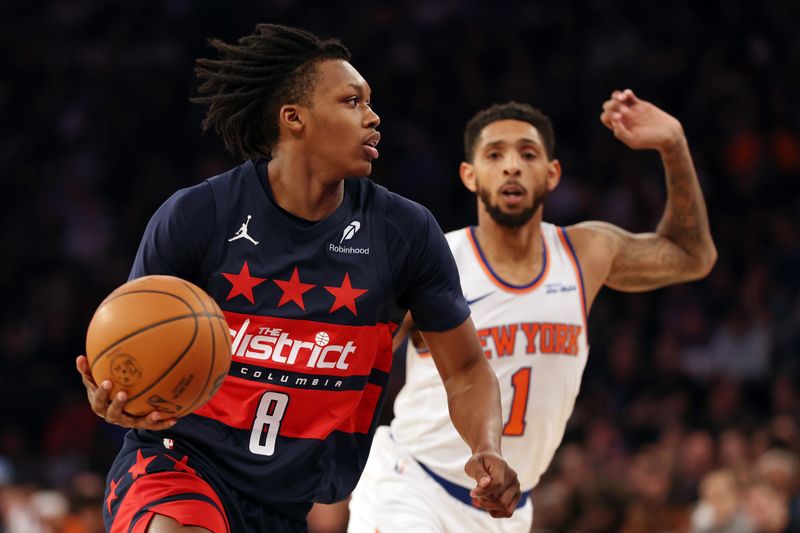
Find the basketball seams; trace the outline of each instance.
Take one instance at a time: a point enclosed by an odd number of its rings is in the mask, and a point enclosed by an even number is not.
[[[191,284],[187,283],[183,279],[177,278],[197,299],[204,311],[202,316],[206,317],[211,337],[211,357],[207,375],[204,383],[199,395],[195,399],[185,411],[192,412],[197,404],[203,400],[203,396],[206,391],[209,382],[213,376],[216,360],[216,338],[212,321],[212,317],[224,320],[224,317],[217,314],[212,314],[215,309],[211,309],[211,314],[206,310],[205,299],[200,296],[194,289]],[[221,312],[213,299],[210,302],[212,307]]]
[[[177,278],[179,282],[193,294],[200,304],[201,307],[204,312],[207,311],[206,306],[204,300],[194,289],[191,285],[181,278]]]
[[[203,385],[198,395],[192,402],[186,410],[187,412],[191,412],[202,398],[207,390],[207,387],[213,373],[216,357],[216,340],[213,329],[213,325],[211,321],[211,317],[207,316],[207,321],[211,335],[212,342],[211,343],[211,355],[209,369]]]
[[[97,354],[90,366],[90,370],[93,370],[96,364],[114,348],[123,342],[142,333],[154,328],[173,322],[188,318],[196,318],[196,313],[190,313],[190,314],[173,317],[159,321],[129,333],[118,339]]]
[[[140,397],[162,381],[181,361],[186,355],[197,340],[199,327],[196,313],[189,316],[194,319],[194,331],[191,340],[181,354],[177,357],[175,359],[167,369],[160,374],[151,384],[144,388],[137,394],[129,398],[128,401],[129,402]]]

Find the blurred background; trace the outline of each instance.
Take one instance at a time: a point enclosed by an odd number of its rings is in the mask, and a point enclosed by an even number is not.
[[[374,107],[381,116],[382,146],[373,179],[430,208],[446,232],[475,222],[475,201],[458,180],[464,124],[478,109],[513,98],[541,108],[553,119],[564,179],[545,205],[545,220],[564,225],[587,219],[607,220],[634,232],[654,229],[664,203],[663,177],[657,153],[630,152],[598,122],[602,103],[613,89],[629,87],[679,118],[685,127],[707,200],[719,260],[709,279],[641,295],[601,291],[590,316],[591,353],[582,389],[561,450],[535,492],[535,531],[593,532],[716,531],[800,531],[800,364],[800,4],[795,0],[751,2],[526,1],[491,4],[470,0],[374,2],[224,1],[4,0],[0,9],[2,80],[0,84],[1,289],[4,302],[0,315],[0,532],[99,532],[104,474],[120,446],[123,430],[103,423],[89,408],[74,363],[95,307],[107,293],[126,280],[139,239],[151,214],[172,192],[236,165],[215,135],[200,133],[203,108],[189,104],[195,58],[209,54],[206,38],[233,40],[252,31],[257,22],[287,23],[343,40],[353,53],[353,62],[372,86]],[[323,521],[313,531],[338,531],[341,526]]]

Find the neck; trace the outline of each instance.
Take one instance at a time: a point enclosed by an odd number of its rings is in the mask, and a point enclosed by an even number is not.
[[[322,220],[331,214],[341,205],[344,195],[344,176],[339,177],[318,170],[300,150],[285,147],[281,150],[277,150],[267,166],[267,176],[274,200],[284,210],[300,218],[311,221]]]
[[[536,277],[541,271],[543,258],[543,250],[541,234],[541,228],[542,208],[540,207],[526,224],[518,228],[507,228],[496,223],[482,205],[479,205],[478,224],[476,231],[476,236],[487,261],[491,264],[492,268],[508,281],[518,284],[528,283]]]

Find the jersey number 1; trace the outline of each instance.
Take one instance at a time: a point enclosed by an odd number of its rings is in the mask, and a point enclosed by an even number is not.
[[[250,437],[249,446],[250,451],[255,454],[270,456],[274,453],[280,425],[286,410],[289,400],[288,394],[276,392],[266,392],[262,396],[257,409]]]
[[[526,423],[525,420],[529,392],[531,372],[531,367],[523,367],[513,374],[511,379],[514,390],[514,395],[511,406],[509,417],[503,428],[503,436],[519,436],[523,435]]]

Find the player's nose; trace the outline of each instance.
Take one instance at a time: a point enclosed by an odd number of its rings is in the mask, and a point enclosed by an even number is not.
[[[503,166],[503,171],[504,175],[509,176],[519,176],[521,172],[521,167],[520,163],[519,158],[514,155],[510,155],[509,157],[505,158]]]
[[[373,111],[370,107],[364,118],[364,127],[369,128],[375,129],[379,126],[381,121],[379,115]]]

